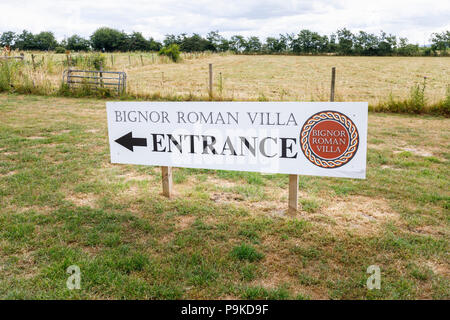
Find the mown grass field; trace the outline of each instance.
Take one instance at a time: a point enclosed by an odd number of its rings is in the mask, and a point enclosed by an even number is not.
[[[435,103],[445,98],[450,81],[450,57],[364,57],[318,56],[243,55],[200,53],[183,53],[181,63],[172,63],[165,57],[161,57],[154,53],[112,53],[102,54],[105,58],[105,69],[127,72],[128,93],[134,96],[188,99],[208,99],[208,64],[213,63],[214,97],[218,99],[235,100],[304,101],[329,101],[331,68],[336,66],[336,101],[368,101],[370,105],[375,106],[390,99],[401,100],[409,97],[412,87],[422,83],[427,76],[425,94],[427,104]],[[47,93],[58,89],[67,58],[65,54],[42,53],[35,52],[35,70],[31,63],[31,53],[25,53],[26,66],[20,73],[27,76],[26,82],[32,82],[32,86],[40,86]],[[81,54],[73,53],[72,57],[87,57],[93,54]],[[78,69],[90,69],[81,64]]]
[[[450,299],[449,247],[450,199],[450,118],[369,113],[368,167],[366,180],[340,179],[301,176],[300,181],[300,211],[294,215],[285,214],[288,179],[286,175],[263,175],[256,173],[179,169],[174,170],[176,196],[169,200],[161,195],[160,168],[109,164],[105,101],[95,100],[0,94],[0,297],[4,299],[36,298],[113,299],[195,299],[199,298],[290,299]],[[366,289],[367,269],[371,264],[381,267],[381,290]],[[81,290],[66,289],[67,269],[72,264],[81,268]],[[424,63],[444,60],[424,59]],[[323,72],[328,75],[328,65]]]

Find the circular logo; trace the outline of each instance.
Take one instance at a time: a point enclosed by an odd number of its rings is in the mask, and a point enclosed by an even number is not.
[[[344,165],[352,159],[358,149],[359,141],[359,135],[355,124],[345,115],[336,111],[322,111],[311,116],[304,124],[301,131],[300,136],[301,150],[309,161],[318,166],[324,168],[336,168]]]

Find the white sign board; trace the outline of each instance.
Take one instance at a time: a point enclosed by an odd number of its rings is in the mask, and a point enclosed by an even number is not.
[[[365,178],[366,164],[368,103],[364,102],[107,102],[107,115],[111,156],[111,163],[117,163],[197,168],[324,176],[339,177]]]

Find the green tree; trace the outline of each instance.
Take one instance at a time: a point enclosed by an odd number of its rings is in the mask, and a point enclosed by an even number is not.
[[[337,52],[337,48],[338,46],[336,40],[336,34],[332,33],[329,38],[327,47],[326,51],[331,53],[335,53]]]
[[[244,52],[251,53],[256,53],[260,52],[262,48],[262,44],[259,38],[255,36],[253,36],[248,38],[244,45]]]
[[[134,32],[128,36],[127,39],[126,51],[150,51],[151,49],[151,45],[150,41],[145,39],[141,32]]]
[[[164,39],[163,41],[164,47],[167,47],[171,45],[172,44],[177,44],[179,47],[186,36],[186,34],[184,33],[180,35],[167,34]]]
[[[231,50],[230,47],[230,41],[224,38],[223,38],[220,40],[220,44],[218,46],[218,50],[222,52],[227,52],[225,51]]]
[[[53,32],[46,31],[38,33],[34,37],[35,49],[40,50],[53,50],[58,44],[58,43],[54,36]]]
[[[367,33],[363,31],[360,31],[359,34],[355,35],[354,40],[353,47],[354,45],[354,53],[360,55],[377,55],[378,53],[379,40],[377,36],[373,34]]]
[[[293,51],[297,53],[314,53],[325,52],[327,48],[328,44],[328,39],[326,36],[322,36],[316,32],[313,32],[309,30],[303,29],[305,30],[301,30],[295,39],[293,39]]]
[[[240,35],[236,35],[232,36],[229,42],[229,49],[232,51],[236,53],[240,53],[244,51],[246,47],[246,41],[244,37]]]
[[[351,31],[345,28],[344,28],[337,31],[338,45],[337,49],[340,54],[348,55],[353,53],[353,44],[354,36]]]
[[[162,46],[161,42],[154,40],[151,36],[149,39],[149,50],[152,51],[159,51],[162,47]]]
[[[13,47],[16,35],[14,32],[10,31],[6,31],[5,33],[4,31],[0,37],[0,46],[2,47],[6,46]]]
[[[199,35],[194,33],[191,37],[189,37],[184,34],[183,33],[183,38],[180,45],[180,50],[186,52],[197,52],[209,50],[213,50],[214,49],[210,42]]]
[[[278,53],[285,52],[288,50],[288,46],[287,39],[284,35],[280,35],[280,37],[279,38],[271,37],[266,38],[266,41],[264,47],[264,51],[268,52],[269,53]]]
[[[212,51],[222,51],[221,49],[221,45],[224,39],[219,33],[217,30],[215,31],[211,31],[207,34],[206,39],[209,43],[210,49]]]
[[[16,36],[15,41],[14,48],[16,48],[20,50],[32,50],[36,49],[35,40],[35,39],[34,35],[30,32],[26,30],[23,30],[22,33]]]
[[[91,47],[90,41],[81,37],[80,36],[75,34],[70,37],[66,40],[66,44],[65,46],[68,50],[79,51],[86,51],[90,50],[90,45]]]
[[[397,41],[396,36],[389,34],[390,35],[387,34],[383,31],[382,30],[379,38],[378,51],[378,55],[392,55],[396,49],[397,47]]]
[[[402,56],[414,56],[419,55],[420,51],[419,46],[414,44],[409,44],[407,38],[400,38],[399,41],[399,45],[397,49],[397,53]]]
[[[103,27],[98,29],[91,35],[90,40],[91,38],[92,47],[96,50],[104,50],[109,52],[116,51],[127,51],[127,35],[123,32],[114,29]]]
[[[432,43],[431,48],[434,52],[441,51],[442,51],[445,56],[449,47],[450,49],[450,31],[445,31],[441,33],[433,33],[430,40]]]

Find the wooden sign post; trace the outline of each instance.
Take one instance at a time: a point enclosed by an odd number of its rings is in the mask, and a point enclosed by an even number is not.
[[[298,209],[298,194],[299,176],[297,175],[291,175],[293,174],[289,175],[289,192],[288,207],[288,211],[291,213],[295,213]],[[335,82],[336,68],[332,67],[331,85],[330,102],[334,102],[335,90]]]
[[[173,184],[172,173],[172,167],[163,166],[161,167],[162,179],[162,183],[163,195],[167,197],[167,198],[171,198],[173,194],[172,188]]]
[[[290,176],[289,174],[289,192],[288,209],[289,213],[293,213],[297,211],[298,205],[298,193],[299,177],[300,176],[291,174]]]

